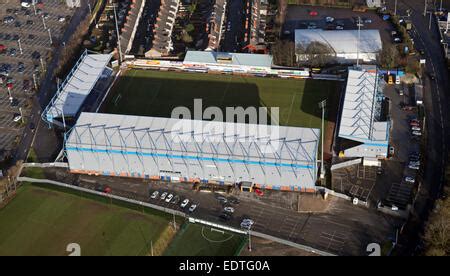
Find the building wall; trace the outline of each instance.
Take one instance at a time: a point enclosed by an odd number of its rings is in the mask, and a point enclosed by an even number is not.
[[[370,143],[364,144],[344,150],[344,156],[347,157],[359,157],[378,158],[382,159],[387,158],[388,148],[388,144],[386,143],[380,143],[379,145],[375,145],[374,143]]]
[[[358,53],[347,53],[345,54],[337,54],[334,60],[338,63],[343,64],[353,64],[359,58],[360,62],[369,63],[373,63],[377,61],[377,59],[378,53],[359,53],[359,56]],[[304,55],[297,55],[297,62],[304,62],[308,61],[308,57]]]
[[[291,167],[288,163],[275,166],[270,162],[266,165],[247,163],[245,166],[243,160],[218,161],[200,157],[183,157],[167,154],[140,154],[136,152],[124,152],[116,150],[97,150],[66,145],[66,152],[71,172],[78,173],[100,175],[170,180],[175,178],[180,181],[198,182],[222,184],[233,184],[246,181],[263,186],[275,187],[290,186],[301,188],[314,188],[317,174],[317,169],[315,161],[309,164],[299,165],[295,168]]]

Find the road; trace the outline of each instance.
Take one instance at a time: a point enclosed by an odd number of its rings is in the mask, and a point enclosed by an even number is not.
[[[64,45],[60,44],[54,51],[53,57],[51,63],[48,65],[45,78],[40,84],[40,88],[37,97],[33,97],[33,106],[28,125],[24,131],[19,145],[14,156],[13,165],[19,160],[25,160],[32,145],[35,136],[41,126],[41,113],[56,91],[56,83],[54,77],[54,71],[56,67]],[[67,42],[85,17],[89,11],[88,5],[86,4],[88,0],[81,0],[81,7],[76,10],[61,39],[60,42]],[[33,131],[29,126],[30,124],[34,124],[37,128]]]
[[[424,181],[419,191],[414,204],[411,218],[405,226],[399,240],[398,255],[405,255],[420,254],[420,235],[423,231],[423,224],[427,219],[430,211],[434,204],[435,199],[441,195],[442,187],[444,180],[444,173],[449,143],[449,112],[448,108],[449,104],[449,87],[447,67],[444,58],[442,48],[440,44],[437,26],[432,22],[431,29],[429,29],[429,15],[423,17],[424,7],[424,2],[421,0],[399,0],[397,9],[403,16],[409,8],[412,12],[411,18],[414,27],[413,38],[415,42],[416,48],[424,50],[426,60],[424,78],[425,89],[424,94],[424,99],[426,114],[426,128],[428,140],[426,147],[427,159],[424,175],[423,177]],[[388,2],[392,10],[394,0]],[[429,76],[429,74],[436,76],[433,81]]]

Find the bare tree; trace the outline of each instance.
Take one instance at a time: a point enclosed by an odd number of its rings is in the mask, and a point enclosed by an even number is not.
[[[299,42],[296,46],[296,54],[299,58],[299,63],[300,63],[314,67],[321,67],[333,62],[335,60],[336,54],[334,50],[331,46],[325,44],[317,41],[314,41],[307,45],[300,44]]]
[[[381,52],[379,53],[378,58],[378,63],[384,68],[393,68],[397,67],[400,54],[398,50],[395,46],[391,45],[384,45],[384,46]]]

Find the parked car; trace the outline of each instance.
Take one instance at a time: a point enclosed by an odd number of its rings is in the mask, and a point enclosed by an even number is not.
[[[389,154],[390,156],[394,156],[395,152],[395,148],[392,146],[390,147],[389,148]]]
[[[225,207],[224,210],[225,212],[230,213],[234,213],[234,208],[232,207]]]
[[[409,163],[408,168],[415,170],[419,170],[420,169],[419,165],[414,164],[410,164]]]
[[[180,206],[182,207],[180,208],[185,208],[189,203],[189,201],[190,200],[187,199],[183,200],[183,201]]]
[[[250,229],[254,223],[252,220],[248,219],[244,219],[241,223],[241,225],[240,223],[241,228],[246,228],[244,229],[250,230]]]
[[[163,193],[160,198],[161,200],[165,200],[166,196],[167,198],[168,193],[167,192],[163,192]]]
[[[228,199],[228,203],[236,205],[240,203],[239,199],[235,197],[229,197]]]
[[[170,203],[173,204],[178,204],[180,200],[180,197],[177,195],[175,195],[171,201]]]
[[[406,176],[408,177],[405,177],[405,180],[406,182],[414,184],[415,182],[415,178],[410,176]]]
[[[222,213],[219,217],[219,219],[223,221],[227,221],[231,219],[231,215],[227,213]]]
[[[23,117],[19,114],[14,114],[13,117],[13,121],[15,122],[19,122],[22,118]]]
[[[151,196],[152,199],[156,199],[159,194],[159,192],[158,191],[154,191]]]
[[[314,11],[310,11],[309,14],[311,16],[318,16],[318,12],[313,10]]]
[[[30,80],[23,80],[22,86],[22,90],[25,92],[28,92],[30,89],[31,84],[29,83],[31,83]]]
[[[421,131],[421,128],[417,126],[412,126],[411,129],[413,131]]]
[[[259,189],[255,189],[255,194],[259,196],[263,196],[264,194],[264,192],[263,191]]]
[[[190,213],[194,212],[197,207],[197,204],[192,204],[189,209],[189,212],[192,212]]]
[[[419,131],[412,131],[412,135],[417,136],[422,136],[422,133]]]
[[[225,204],[229,201],[224,197],[220,196],[216,198],[218,199],[217,200],[223,204]]]
[[[172,199],[173,198],[173,194],[170,194],[166,197],[165,202],[169,203]]]
[[[332,23],[335,19],[333,17],[327,16],[325,19],[326,23]]]

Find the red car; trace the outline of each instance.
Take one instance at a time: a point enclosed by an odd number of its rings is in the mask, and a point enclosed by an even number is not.
[[[316,11],[310,11],[309,14],[311,16],[318,16],[318,12]]]
[[[264,192],[263,191],[259,189],[255,189],[255,191],[256,195],[261,196],[265,195],[264,194]]]

